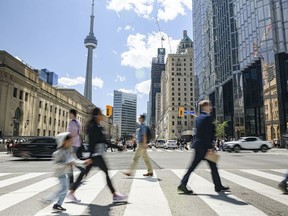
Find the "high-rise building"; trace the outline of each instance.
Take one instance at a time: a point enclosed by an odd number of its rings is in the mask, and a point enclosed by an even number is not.
[[[187,31],[183,31],[183,37],[179,44],[176,54],[169,54],[166,61],[166,68],[161,77],[161,93],[160,104],[161,102],[160,111],[161,115],[156,125],[156,137],[162,139],[180,139],[182,134],[183,133],[188,134],[188,130],[192,136],[192,129],[194,125],[194,117],[188,114],[181,118],[178,115],[178,108],[183,106],[185,111],[195,111],[195,88],[194,83],[193,60],[193,41],[187,36]],[[157,106],[155,110],[159,110]]]
[[[118,137],[122,137],[127,135],[131,135],[135,134],[136,130],[136,123],[137,99],[137,95],[135,94],[130,93],[126,93],[119,91],[114,91],[113,113],[113,122],[117,127],[118,133]]]
[[[215,106],[215,117],[221,121],[225,120],[229,122],[227,133],[229,137],[236,137],[254,135],[271,140],[275,138],[280,140],[288,127],[288,93],[287,89],[288,75],[288,15],[288,0],[251,1],[221,0],[193,0],[193,17],[195,64],[195,70],[198,80],[200,98],[210,98]]]
[[[163,48],[158,48],[158,52],[157,57],[156,57],[152,59],[151,76],[151,85],[149,99],[150,104],[149,108],[151,109],[147,112],[149,115],[149,120],[148,124],[151,128],[154,133],[155,123],[156,125],[155,117],[156,113],[155,108],[156,102],[156,93],[159,93],[161,90],[161,77],[162,73],[165,69],[165,49]]]
[[[47,70],[49,69],[43,68],[45,69],[41,69],[41,74],[45,73],[46,75],[46,80],[41,79],[44,81],[53,86],[59,85],[58,84],[58,75],[54,72]]]
[[[92,10],[90,18],[90,30],[89,35],[85,38],[84,42],[85,46],[88,50],[87,62],[86,75],[84,92],[84,96],[89,100],[92,101],[92,75],[93,57],[93,48],[94,50],[97,46],[97,40],[95,36],[94,35],[93,29],[94,27],[94,0],[92,0]]]

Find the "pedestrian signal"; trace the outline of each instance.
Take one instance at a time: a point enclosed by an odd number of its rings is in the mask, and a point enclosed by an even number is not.
[[[180,117],[184,117],[184,107],[178,107],[178,116]]]
[[[112,116],[112,106],[108,105],[106,105],[106,116],[108,117]]]

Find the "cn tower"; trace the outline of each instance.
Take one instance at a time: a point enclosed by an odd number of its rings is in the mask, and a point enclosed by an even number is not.
[[[88,100],[92,101],[92,73],[93,55],[93,48],[94,50],[97,46],[97,40],[95,36],[94,35],[93,29],[94,25],[94,0],[92,0],[92,10],[90,18],[90,30],[89,35],[85,38],[84,42],[85,46],[88,50],[87,63],[86,72],[85,87],[84,91],[84,95]]]

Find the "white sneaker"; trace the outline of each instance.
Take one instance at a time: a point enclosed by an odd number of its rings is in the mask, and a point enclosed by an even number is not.
[[[66,197],[73,202],[79,203],[80,201],[81,203],[81,200],[77,199],[74,194],[73,194],[69,192]]]
[[[116,193],[113,197],[113,203],[119,202],[123,202],[127,201],[128,196],[120,193]]]

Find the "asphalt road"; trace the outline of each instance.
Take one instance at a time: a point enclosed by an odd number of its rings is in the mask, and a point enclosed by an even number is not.
[[[219,193],[214,192],[208,164],[204,161],[200,164],[196,172],[191,177],[188,185],[194,190],[195,195],[185,196],[178,194],[176,190],[182,176],[186,168],[190,164],[194,151],[160,150],[153,149],[148,152],[155,170],[153,178],[145,178],[141,175],[146,172],[144,162],[140,161],[135,177],[127,177],[120,173],[128,168],[133,156],[133,152],[106,152],[105,157],[111,171],[112,180],[117,190],[129,195],[128,203],[113,204],[110,192],[102,175],[97,169],[93,169],[88,179],[75,194],[83,201],[79,204],[65,202],[63,206],[67,208],[67,212],[61,214],[52,212],[50,204],[42,204],[39,199],[48,195],[57,189],[57,182],[51,175],[53,163],[48,159],[32,159],[26,160],[14,158],[0,151],[0,216],[61,215],[119,215],[132,216],[152,215],[167,216],[172,215],[183,216],[194,215],[198,216],[227,215],[269,215],[274,216],[279,215],[288,216],[288,195],[284,195],[277,189],[277,185],[288,168],[288,150],[282,149],[273,149],[266,153],[245,151],[238,153],[219,152],[221,157],[218,165],[223,184],[231,187],[231,193]]]

